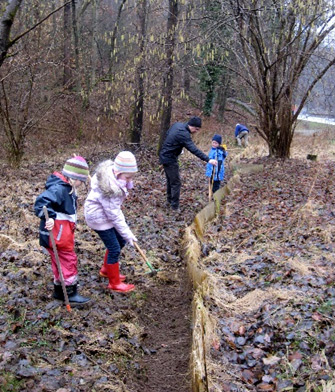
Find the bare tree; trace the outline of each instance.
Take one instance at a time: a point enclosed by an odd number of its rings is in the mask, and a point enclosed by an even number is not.
[[[8,3],[2,16],[0,19],[0,67],[1,67],[8,54],[8,50],[22,38],[44,22],[51,16],[70,3],[72,1],[67,1],[61,6],[49,13],[49,14],[19,35],[12,39],[10,37],[12,26],[18,10],[22,3],[22,0],[11,0],[6,3]]]
[[[116,42],[118,30],[120,22],[123,9],[127,0],[121,0],[121,1],[118,8],[117,16],[112,33],[111,37],[110,54],[109,65],[109,69],[108,73],[111,75],[113,72],[113,67],[116,56]]]
[[[304,91],[300,96],[300,103],[294,101],[299,83],[299,79],[312,57],[317,55],[322,44],[335,27],[334,14],[334,4],[330,1],[321,1],[317,2],[310,0],[301,1],[295,0],[289,2],[282,0],[230,0],[230,9],[232,13],[236,35],[241,50],[236,50],[238,65],[236,72],[245,82],[245,87],[251,91],[257,115],[258,126],[255,128],[268,144],[270,156],[285,158],[289,157],[291,144],[294,133],[297,118],[305,102],[315,85],[335,62],[334,55],[330,56],[309,82]],[[292,108],[294,103],[299,107],[294,113]]]
[[[23,0],[13,0],[9,1],[4,13],[1,18],[0,23],[0,68],[3,63],[7,55],[9,49],[12,45],[10,38],[10,34],[13,23],[17,12]]]
[[[64,3],[64,31],[63,44],[64,56],[63,65],[64,63],[63,85],[69,88],[72,81],[71,56],[71,43],[72,39],[71,26],[71,3]]]
[[[160,133],[159,146],[159,151],[165,139],[167,130],[169,129],[170,125],[172,109],[174,72],[173,68],[174,62],[174,51],[176,43],[176,31],[178,20],[178,0],[169,0],[169,11],[167,23],[167,28],[165,44],[165,51],[166,63],[163,81],[162,94],[161,100],[162,104],[162,112]]]
[[[76,74],[76,89],[78,93],[79,93],[81,89],[80,76],[80,63],[79,56],[80,58],[79,41],[78,24],[77,19],[77,15],[76,0],[72,0],[72,25],[74,41],[75,62]]]
[[[139,9],[138,14],[140,22],[139,52],[139,63],[136,70],[136,79],[135,98],[134,109],[132,113],[131,124],[131,142],[139,144],[141,140],[142,130],[143,126],[144,94],[145,60],[145,47],[146,35],[147,13],[147,0],[138,0]]]

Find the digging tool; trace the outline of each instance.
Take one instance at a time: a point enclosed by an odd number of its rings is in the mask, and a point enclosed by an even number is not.
[[[214,181],[215,173],[216,166],[213,166],[213,169],[211,177],[209,179],[209,202],[213,201],[212,200],[213,194],[213,185]],[[217,159],[217,154],[216,156],[216,161]]]
[[[66,306],[66,309],[70,312],[71,312],[71,308],[68,297],[66,289],[63,275],[59,258],[55,241],[52,231],[53,230],[48,230],[49,232],[50,237],[53,249],[53,251],[55,255],[56,262],[60,278]],[[49,218],[48,212],[46,206],[43,206],[43,210],[45,217],[46,221],[50,219]]]
[[[151,271],[152,274],[155,275],[157,274],[158,270],[155,270],[151,264],[148,260],[144,253],[141,249],[137,243],[137,242],[134,241],[134,245],[147,265]]]
[[[211,177],[209,179],[209,196],[208,194],[209,202],[213,201],[212,200],[213,194],[212,190],[213,188],[214,176],[214,172]]]

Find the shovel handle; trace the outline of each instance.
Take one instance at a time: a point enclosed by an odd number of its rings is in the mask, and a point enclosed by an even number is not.
[[[132,242],[134,243],[134,245],[144,260],[145,261],[147,261],[147,259],[144,253],[139,246],[136,241]]]
[[[55,256],[57,266],[61,282],[63,292],[66,306],[66,308],[70,313],[71,309],[66,289],[63,275],[59,258],[55,241],[52,231],[53,230],[48,230],[49,232],[50,237],[54,254]],[[45,218],[46,221],[50,219],[48,214],[47,207],[43,205],[43,211]]]
[[[208,190],[209,188],[208,194],[209,202],[213,201],[212,200],[212,195],[213,197],[212,190],[212,185],[211,178],[209,178],[209,186]]]
[[[138,251],[145,262],[152,272],[156,272],[152,265],[150,263],[147,259],[144,253],[139,246],[136,241],[133,241],[134,245]]]

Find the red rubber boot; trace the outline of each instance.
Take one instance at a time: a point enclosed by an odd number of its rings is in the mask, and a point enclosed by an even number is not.
[[[101,269],[100,270],[99,274],[101,277],[105,277],[108,278],[107,267],[108,250],[107,249],[104,258],[104,263]],[[125,281],[127,276],[120,274],[120,279],[121,281]]]
[[[119,292],[127,292],[131,291],[135,289],[135,286],[132,284],[127,284],[123,282],[121,282],[119,274],[119,263],[115,263],[113,264],[107,264],[107,269],[109,282],[108,289],[111,290]]]

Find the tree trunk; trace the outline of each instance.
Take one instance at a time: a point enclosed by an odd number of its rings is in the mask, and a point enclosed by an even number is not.
[[[78,33],[77,16],[76,4],[76,0],[72,0],[72,25],[73,29],[74,45],[75,58],[76,76],[76,89],[79,94],[81,90],[81,82],[80,77],[81,73],[80,72],[79,51],[79,37]]]
[[[63,33],[64,31],[63,53],[64,61],[63,84],[66,88],[70,88],[72,75],[71,64],[71,4],[66,4],[64,7],[64,24]]]
[[[225,111],[228,94],[228,91],[230,83],[230,75],[227,73],[223,72],[221,76],[221,82],[219,87],[218,98],[217,97],[218,105],[218,117],[221,122],[223,119],[224,111]]]
[[[7,55],[8,50],[11,46],[10,35],[11,28],[15,17],[18,10],[23,0],[11,0],[7,6],[4,13],[1,18],[0,23],[0,67],[1,67]]]
[[[161,100],[162,104],[162,109],[160,137],[159,143],[158,150],[160,150],[165,139],[166,133],[170,127],[172,108],[172,103],[173,83],[174,73],[173,69],[174,59],[173,55],[175,46],[176,38],[176,30],[178,19],[178,0],[169,0],[169,14],[167,24],[167,33],[165,42],[166,52],[166,67],[165,74],[163,79],[162,96]]]
[[[96,82],[96,77],[97,55],[97,46],[96,42],[97,28],[97,4],[96,0],[92,0],[92,26],[91,47],[91,67],[90,86],[90,90],[92,89]]]
[[[122,1],[118,9],[117,19],[116,19],[114,27],[111,38],[110,56],[109,63],[109,69],[108,73],[111,75],[113,70],[114,60],[116,56],[116,41],[118,28],[121,18],[122,11],[125,4],[127,0],[122,0]]]
[[[114,76],[113,70],[116,57],[117,50],[116,45],[116,41],[118,29],[121,18],[123,8],[127,0],[122,0],[122,1],[119,6],[118,11],[117,17],[111,37],[111,43],[109,55],[108,77],[111,83],[113,82]],[[112,94],[112,89],[109,90],[107,99],[108,103],[109,112],[111,115],[110,105]]]
[[[140,9],[138,13],[140,21],[140,51],[139,55],[140,59],[139,64],[136,71],[137,79],[137,87],[135,91],[135,97],[136,99],[132,117],[131,126],[131,142],[133,143],[140,144],[142,132],[143,125],[144,95],[144,79],[145,69],[144,65],[145,61],[145,51],[146,31],[147,9],[147,0],[140,0],[138,5]]]
[[[189,95],[190,92],[191,80],[189,71],[186,69],[184,69],[183,72],[183,84],[184,90],[186,95]]]

